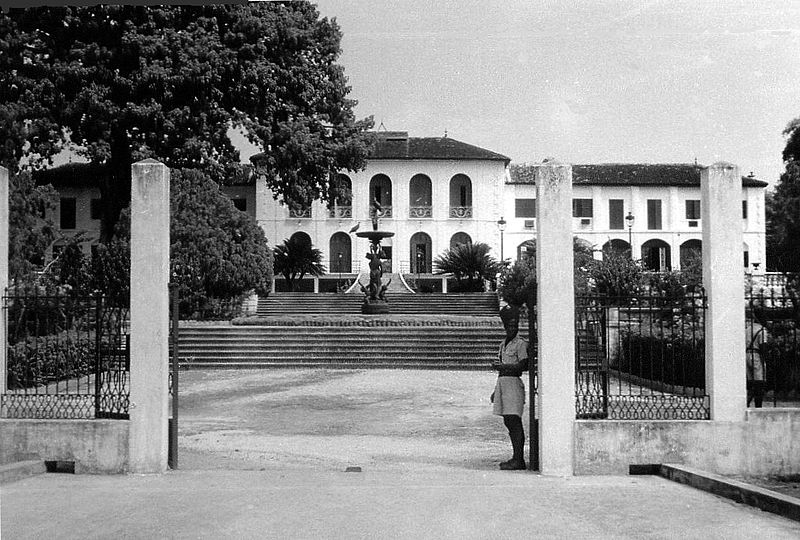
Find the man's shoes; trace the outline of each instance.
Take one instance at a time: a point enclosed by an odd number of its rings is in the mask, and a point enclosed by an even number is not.
[[[499,468],[502,470],[526,470],[526,463],[522,460],[518,460],[512,459],[505,462],[500,463]]]

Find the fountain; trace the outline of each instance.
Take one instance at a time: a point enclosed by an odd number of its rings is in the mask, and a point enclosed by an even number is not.
[[[357,232],[356,236],[370,240],[370,247],[366,257],[369,261],[370,275],[370,280],[367,288],[359,283],[365,295],[361,310],[363,314],[382,314],[389,313],[389,306],[384,295],[391,280],[386,285],[382,284],[383,267],[382,262],[386,257],[381,245],[381,240],[394,236],[394,232],[382,231],[378,230],[378,225],[381,214],[381,206],[376,200],[372,206],[372,231]]]

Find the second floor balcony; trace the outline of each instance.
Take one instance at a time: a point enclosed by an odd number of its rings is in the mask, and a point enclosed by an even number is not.
[[[451,206],[450,208],[449,217],[455,219],[471,219],[473,216],[473,206]]]
[[[342,206],[336,205],[328,209],[328,217],[332,219],[348,219],[352,218],[352,206]]]
[[[424,206],[411,206],[409,210],[409,219],[415,219],[432,218],[432,206],[428,205]]]
[[[393,218],[393,210],[392,206],[388,205],[383,205],[381,209],[381,214],[380,212],[379,218]],[[369,214],[371,220],[375,216],[375,208],[370,205]]]
[[[295,208],[289,207],[289,219],[311,219],[312,215],[311,207],[299,208]]]

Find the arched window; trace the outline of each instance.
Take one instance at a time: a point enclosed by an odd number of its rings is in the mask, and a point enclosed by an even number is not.
[[[471,181],[469,177],[463,174],[457,174],[450,179],[450,217],[458,219],[472,218],[473,213],[472,200],[472,190]]]
[[[747,243],[743,243],[743,256],[744,268],[749,268],[750,264],[749,249],[749,247]]]
[[[330,249],[329,252],[330,261],[329,268],[329,273],[350,273],[352,270],[352,254],[351,239],[349,235],[343,232],[337,232],[331,236],[329,244]]]
[[[472,239],[468,234],[464,232],[457,232],[451,237],[450,242],[450,249],[452,249],[459,245],[472,244]]]
[[[430,178],[423,174],[417,174],[411,178],[409,186],[409,217],[413,219],[422,218],[432,218],[432,184]]]
[[[612,256],[620,256],[631,257],[631,246],[626,241],[619,239],[612,239],[604,244],[602,247],[603,257]]]
[[[423,232],[418,232],[411,237],[410,244],[410,267],[412,273],[431,273],[432,269],[432,246],[431,237],[427,234]]]
[[[338,174],[332,182],[329,203],[329,217],[339,219],[352,218],[352,180],[346,175],[342,174]]]
[[[291,240],[300,244],[305,244],[312,247],[312,242],[311,238],[306,232],[298,231],[291,235]]]
[[[689,266],[698,259],[702,258],[702,241],[697,239],[691,239],[680,245],[680,251],[679,255],[680,259],[680,265],[681,269],[687,268]]]
[[[370,216],[372,216],[373,209],[373,205],[376,201],[380,205],[383,218],[392,218],[392,186],[390,178],[384,174],[377,174],[370,179],[369,194],[369,199],[368,203],[370,208]]]
[[[532,239],[531,240],[527,240],[518,245],[516,249],[517,255],[517,260],[521,260],[529,258],[535,258],[536,254],[536,241]]]
[[[646,269],[657,272],[664,272],[671,270],[670,247],[665,241],[658,239],[653,239],[646,242],[642,245],[642,260]]]

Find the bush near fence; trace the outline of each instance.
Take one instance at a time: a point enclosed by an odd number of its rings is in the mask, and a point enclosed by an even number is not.
[[[30,336],[8,348],[7,367],[9,389],[21,389],[44,385],[55,382],[87,375],[94,370],[95,348],[94,337],[84,332],[64,331],[49,336],[45,339],[35,336]]]
[[[691,341],[677,337],[645,336],[630,332],[626,332],[621,335],[619,352],[613,366],[619,372],[637,377],[643,380],[674,386],[696,388],[705,388],[704,340]]]

